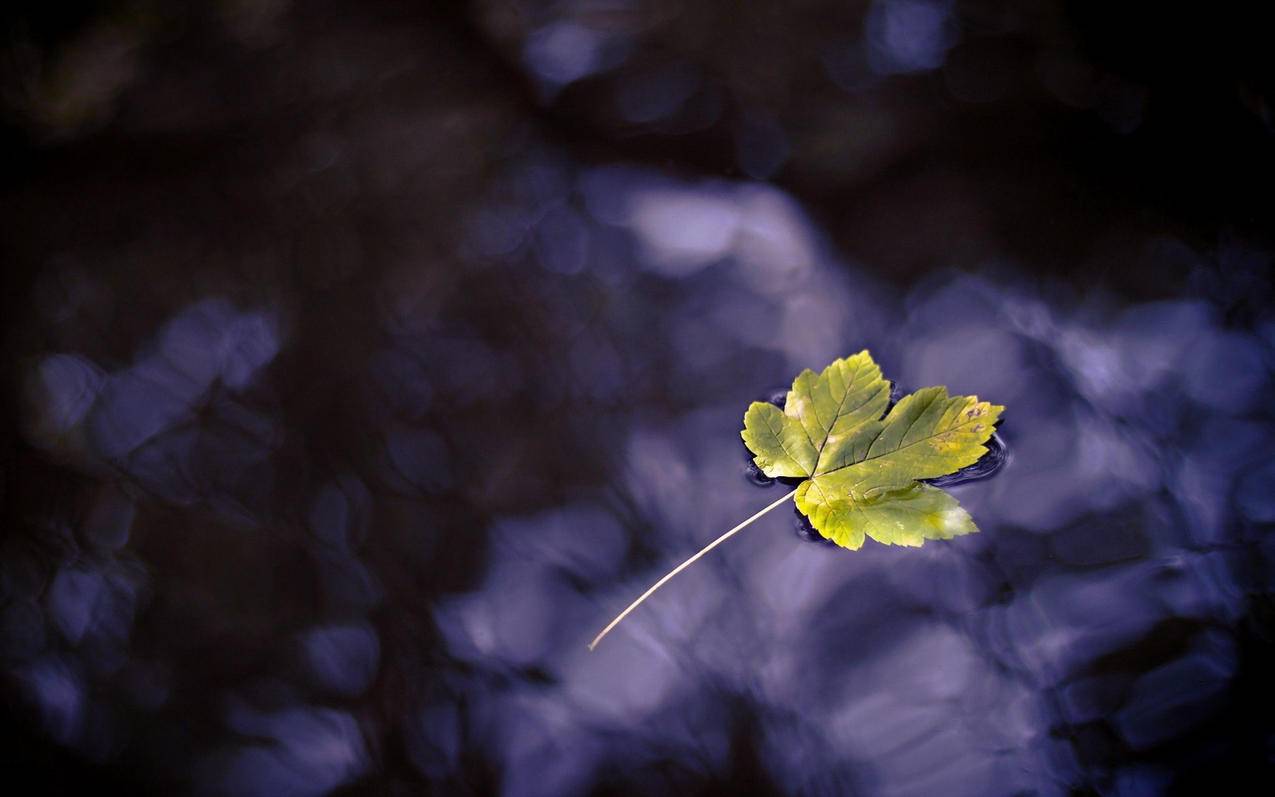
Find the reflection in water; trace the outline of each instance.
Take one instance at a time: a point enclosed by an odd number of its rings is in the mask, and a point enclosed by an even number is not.
[[[542,795],[601,793],[969,794],[1159,793],[1246,758],[1265,717],[1275,511],[1275,423],[1268,400],[1275,342],[1264,246],[1237,236],[1208,252],[1156,233],[1151,266],[1182,262],[1197,290],[1125,295],[1044,276],[983,217],[971,179],[911,180],[897,158],[934,122],[906,102],[812,103],[799,124],[772,100],[792,63],[742,75],[722,69],[723,54],[701,42],[648,43],[670,21],[612,4],[562,4],[527,15],[485,6],[473,16],[542,103],[582,114],[571,127],[636,141],[633,158],[555,138],[518,116],[484,76],[424,82],[418,66],[435,49],[462,65],[451,32],[421,44],[419,26],[319,26],[298,66],[247,90],[248,120],[182,119],[163,85],[142,90],[123,137],[206,123],[256,143],[280,91],[353,114],[316,114],[308,134],[201,166],[188,181],[262,204],[235,208],[261,225],[228,237],[220,193],[192,232],[187,210],[142,204],[150,223],[127,246],[89,237],[37,282],[15,330],[14,389],[23,441],[0,550],[0,672],[24,730],[59,755],[158,793],[312,795],[347,792]],[[954,492],[982,533],[917,549],[812,545],[782,512],[769,516],[669,584],[590,654],[588,638],[656,576],[787,489],[744,465],[739,423],[750,400],[782,401],[781,380],[865,347],[905,386],[943,385],[1008,407],[986,458],[936,483]],[[956,98],[992,96],[978,41],[1024,23],[986,10],[975,37],[943,0],[876,0],[856,33],[830,31],[803,52],[838,102],[929,75],[959,85]],[[1052,72],[1080,55],[1049,51],[1040,78],[1122,135],[1141,124],[1140,87]],[[839,212],[812,205],[825,189],[855,191],[879,179],[894,186],[847,218],[903,252],[885,263],[848,257]],[[731,167],[681,175],[641,153],[647,137],[703,133]],[[746,3],[734,49],[776,25]],[[947,212],[981,245],[955,252]],[[933,193],[949,200],[927,220],[913,206]],[[923,238],[927,274],[904,270]],[[269,42],[267,18],[234,23]],[[1031,228],[1059,247],[1074,233]]]
[[[439,783],[465,778],[471,749],[482,749],[506,793],[565,793],[672,758],[700,778],[730,768],[738,712],[748,715],[760,765],[776,783],[915,794],[1092,785],[1094,761],[1118,761],[1119,750],[1152,751],[1220,717],[1240,665],[1235,625],[1244,616],[1247,585],[1268,576],[1241,563],[1255,544],[1247,524],[1269,520],[1269,422],[1257,411],[1271,348],[1256,335],[1227,329],[1209,304],[1177,301],[1125,305],[1052,301],[1028,282],[941,275],[898,297],[856,290],[856,273],[832,262],[790,200],[775,198],[768,241],[799,270],[780,283],[755,278],[730,193],[630,170],[610,172],[610,203],[632,198],[635,215],[576,214],[567,235],[617,249],[586,269],[562,268],[559,252],[530,235],[513,249],[472,254],[500,270],[548,256],[544,280],[584,280],[601,298],[618,289],[628,300],[599,302],[588,319],[574,320],[577,291],[550,284],[535,299],[571,338],[538,365],[470,330],[428,335],[405,308],[364,362],[363,476],[318,473],[289,554],[259,550],[251,535],[277,535],[294,511],[277,503],[293,423],[263,386],[281,343],[267,312],[207,300],[177,311],[122,369],[72,353],[52,353],[34,365],[30,439],[131,487],[101,493],[58,557],[6,555],[6,662],[51,739],[97,756],[117,725],[175,722],[172,687],[187,692],[202,676],[160,637],[139,651],[130,641],[140,604],[159,598],[168,614],[222,627],[228,655],[252,641],[223,623],[224,585],[182,586],[169,580],[173,539],[131,543],[141,506],[177,505],[229,525],[215,534],[259,562],[251,589],[267,643],[287,624],[300,623],[293,658],[262,649],[206,700],[224,717],[218,751],[188,748],[216,788],[236,793],[323,793],[375,770],[370,751],[397,727],[417,775]],[[1007,404],[1007,421],[980,463],[935,483],[954,488],[984,532],[910,551],[870,544],[857,553],[801,544],[770,518],[670,585],[592,655],[583,648],[589,632],[655,575],[763,502],[738,475],[738,418],[760,384],[858,345],[873,345],[914,384],[944,384]],[[493,510],[484,526],[440,516],[439,500],[481,503],[520,474],[516,462],[552,463],[580,439],[605,443],[606,486],[579,481],[534,512]],[[568,447],[506,462],[500,453],[549,430],[507,425],[504,440],[466,438],[464,414],[516,400],[559,410]],[[818,337],[758,337],[732,320],[770,318],[779,330],[794,307]],[[677,282],[677,294],[633,312],[633,286],[648,275]],[[688,323],[716,354],[688,368],[678,357]],[[1143,785],[1163,777],[1155,767],[1110,773]],[[172,688],[129,675],[161,667]],[[324,596],[317,604],[293,594],[308,582]],[[433,585],[412,605],[410,580]],[[124,720],[116,707],[128,699],[141,709]],[[408,679],[410,699],[385,700]],[[514,387],[513,375],[554,373]],[[431,573],[463,562],[465,576]],[[272,575],[275,554],[296,560]],[[21,572],[51,568],[35,583]]]

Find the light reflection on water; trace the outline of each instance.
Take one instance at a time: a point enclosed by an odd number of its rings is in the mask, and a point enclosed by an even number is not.
[[[641,781],[670,760],[693,781],[731,769],[744,732],[765,775],[783,792],[915,794],[1060,793],[1101,783],[1152,785],[1164,778],[1155,762],[1122,764],[1121,751],[1149,751],[1206,726],[1223,711],[1242,660],[1237,632],[1250,594],[1271,582],[1258,525],[1272,519],[1271,420],[1262,406],[1273,351],[1268,338],[1226,326],[1214,307],[1198,299],[1122,304],[1107,296],[1062,300],[1032,279],[940,274],[899,295],[834,258],[796,203],[773,188],[679,181],[632,167],[567,170],[575,178],[549,182],[557,210],[537,217],[529,207],[500,210],[521,232],[462,255],[492,275],[543,266],[527,300],[554,323],[552,348],[534,356],[455,317],[441,323],[437,304],[401,302],[359,367],[357,449],[338,474],[290,466],[300,427],[280,400],[272,360],[289,346],[270,309],[207,299],[177,310],[123,367],[70,351],[49,352],[30,367],[28,439],[104,483],[57,544],[6,552],[3,562],[5,663],[50,739],[108,761],[131,735],[178,723],[194,702],[213,724],[180,753],[213,792],[321,794],[376,773],[397,743],[418,777],[440,785],[472,779],[476,756],[504,794],[569,794],[615,779]],[[951,486],[983,533],[914,550],[869,544],[855,554],[801,541],[778,512],[670,584],[590,655],[584,644],[606,619],[674,562],[769,499],[740,474],[739,419],[747,403],[793,373],[867,345],[902,385],[943,384],[1008,405],[1001,434],[1013,458],[995,477]],[[539,510],[503,512],[497,496],[532,466],[556,472]],[[218,637],[216,662],[199,667],[163,633],[182,617]],[[196,550],[218,557],[220,537],[255,569],[182,584]],[[237,628],[223,603],[243,587],[255,630]],[[558,462],[586,447],[599,478]],[[186,527],[160,528],[173,506],[187,508]],[[149,615],[143,650],[131,641],[140,615]],[[500,433],[471,438],[473,415]],[[309,496],[297,510],[284,501],[299,488]]]
[[[766,3],[729,6],[730,24],[615,3],[475,4],[474,22],[491,37],[476,56],[453,28],[381,19],[297,29],[226,3],[227,25],[288,67],[224,104],[203,73],[134,85],[113,132],[81,152],[84,184],[126,209],[93,217],[55,180],[20,239],[46,266],[11,325],[23,452],[0,541],[0,681],[27,734],[96,774],[121,772],[134,793],[252,794],[407,793],[542,795],[728,793],[911,795],[1161,793],[1274,750],[1268,713],[1275,512],[1275,420],[1268,399],[1275,349],[1268,248],[1227,232],[1211,250],[1142,225],[1143,193],[1121,197],[1139,211],[1093,224],[1101,188],[1125,191],[1126,172],[1084,183],[1054,140],[1060,120],[1129,137],[1151,119],[1150,87],[1089,65],[1063,23],[949,0],[878,0],[771,17]],[[937,383],[1007,406],[998,454],[947,485],[983,531],[918,549],[816,545],[788,510],[775,512],[673,581],[590,654],[584,646],[607,620],[671,566],[787,489],[747,469],[738,430],[747,404],[781,395],[794,373],[869,347],[899,392]],[[1146,289],[1138,300],[1092,287],[1079,261],[1072,281],[1043,277],[1015,235],[1073,256],[1070,226],[1120,237],[1145,260],[1128,281],[1184,273],[1189,291]],[[93,166],[154,137],[184,156],[126,182]],[[135,78],[132,67],[77,116],[52,113],[33,92],[27,112],[84,136]],[[487,48],[524,73],[536,102],[517,94]],[[65,215],[75,219],[65,251],[43,258]],[[1053,168],[1080,182],[1046,202]],[[108,61],[82,45],[83,78]],[[1085,255],[1119,259],[1120,246],[1095,242]],[[688,137],[713,154],[682,159]],[[1055,102],[1089,118],[1038,111]]]

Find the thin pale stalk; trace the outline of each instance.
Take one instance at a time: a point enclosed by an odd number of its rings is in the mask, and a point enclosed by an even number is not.
[[[667,582],[711,550],[757,520],[793,497],[797,493],[795,489],[720,536],[664,576],[634,601],[606,626],[587,647],[592,651],[604,637],[622,621],[630,613]]]

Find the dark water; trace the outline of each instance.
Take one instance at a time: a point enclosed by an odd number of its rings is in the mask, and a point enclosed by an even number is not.
[[[943,795],[1207,793],[1236,778],[1270,779],[1275,742],[1270,675],[1275,658],[1275,417],[1269,396],[1275,346],[1270,267],[1271,106],[1250,24],[1163,19],[1212,59],[1184,68],[1130,17],[1044,3],[1038,15],[986,3],[885,0],[784,9],[724,4],[227,4],[214,14],[140,4],[138,13],[16,11],[9,59],[63,79],[9,81],[5,135],[17,155],[4,191],[7,438],[0,537],[0,674],[5,774],[26,793],[359,794],[662,794]],[[1007,406],[991,455],[958,478],[940,480],[972,514],[982,533],[917,549],[812,545],[781,508],[679,576],[590,653],[585,643],[630,600],[689,553],[790,489],[748,472],[738,434],[744,409],[797,374],[865,347],[899,386],[941,385]]]

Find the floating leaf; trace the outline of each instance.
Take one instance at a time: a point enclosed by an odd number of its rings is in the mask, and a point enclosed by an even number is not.
[[[807,369],[796,378],[782,411],[770,404],[755,401],[745,414],[742,436],[762,472],[771,477],[806,478],[796,489],[795,502],[818,532],[845,548],[858,549],[866,536],[887,544],[920,545],[924,539],[944,539],[978,530],[955,501],[938,489],[918,490],[918,481],[947,475],[975,462],[988,451],[985,445],[1003,408],[968,396],[949,396],[945,387],[928,387],[904,397],[882,418],[890,388],[866,350],[833,363],[818,375]]]
[[[590,644],[590,650],[617,624],[663,584],[713,548],[790,498],[821,535],[845,548],[858,549],[868,537],[884,544],[918,546],[928,539],[946,539],[978,531],[970,516],[949,493],[922,481],[951,474],[980,460],[1004,408],[969,396],[950,396],[942,386],[921,389],[901,399],[887,412],[891,386],[866,350],[835,361],[818,374],[808,369],[796,376],[782,410],[767,402],[754,402],[747,409],[741,434],[759,469],[768,477],[803,479],[793,491],[722,535],[657,582],[610,623]]]

